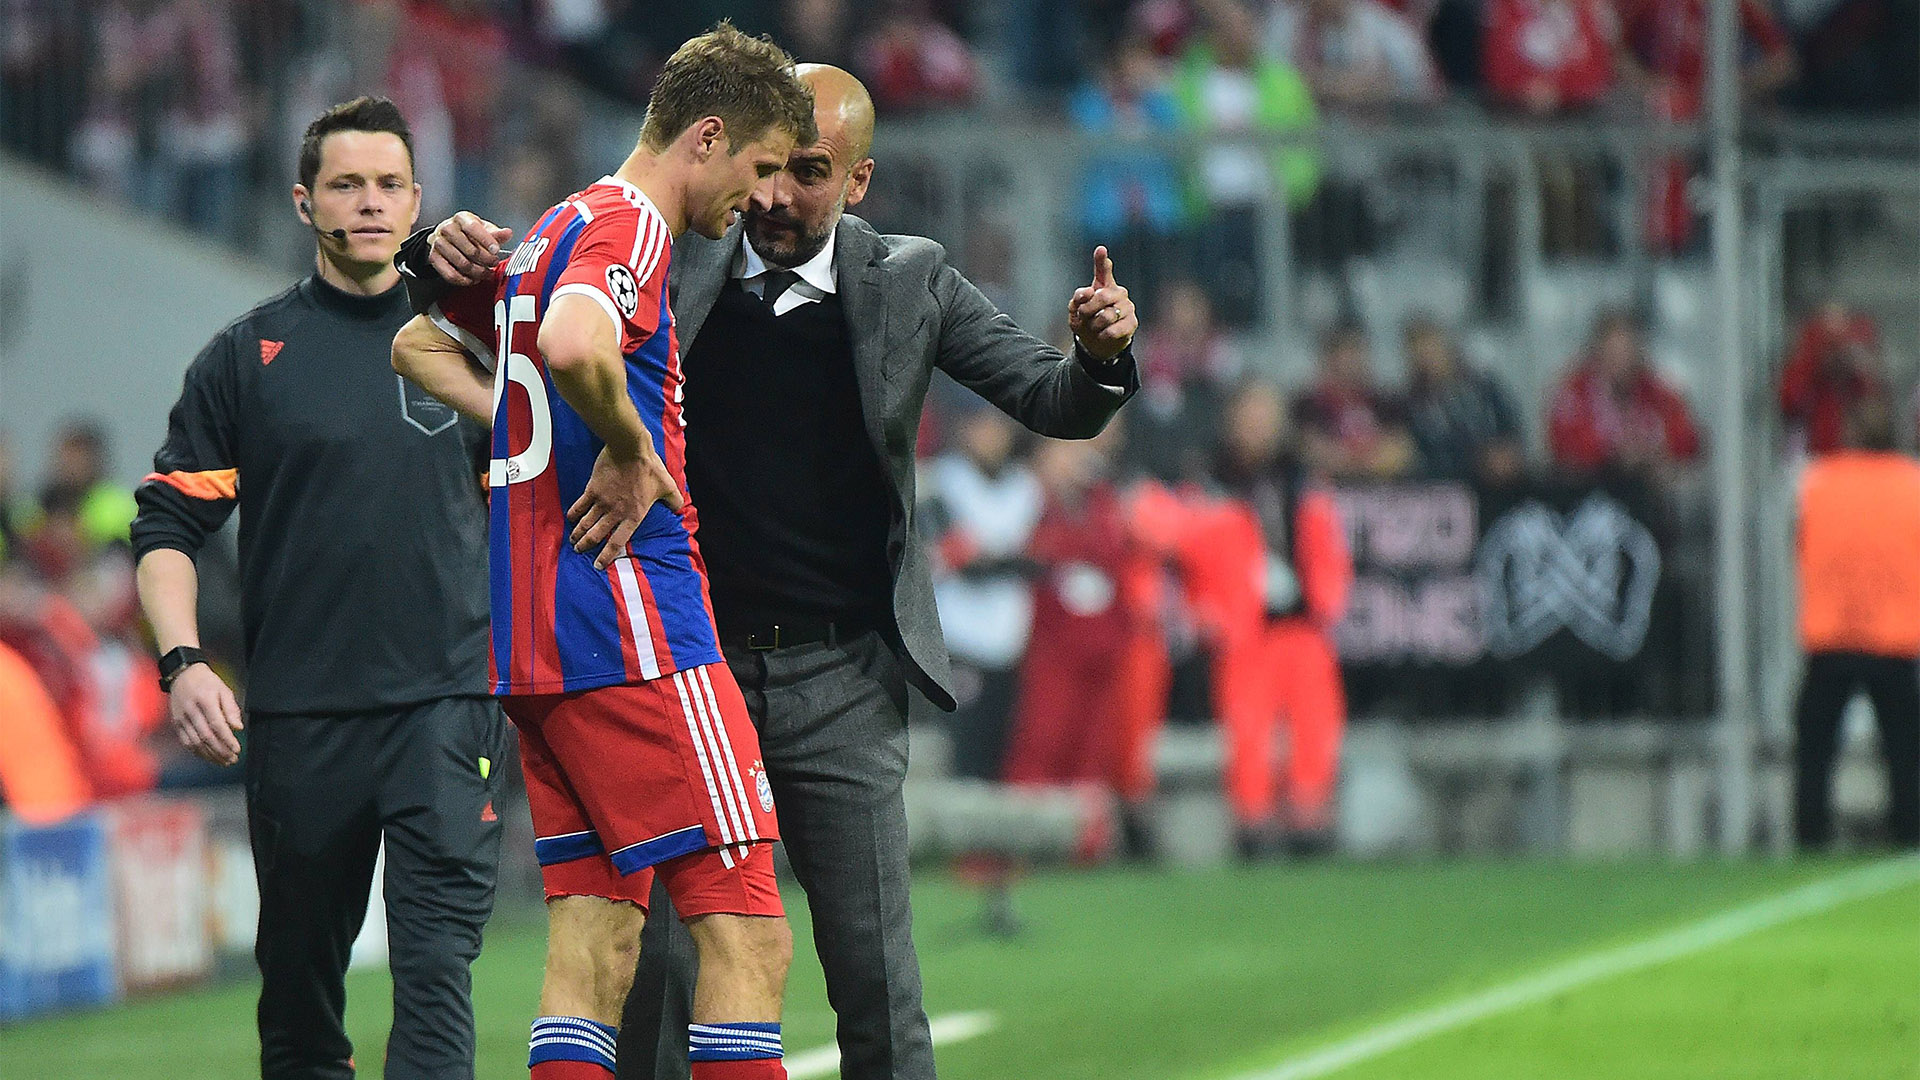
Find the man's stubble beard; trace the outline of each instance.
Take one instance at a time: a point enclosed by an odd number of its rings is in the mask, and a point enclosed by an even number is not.
[[[798,232],[791,243],[765,240],[757,226],[765,217],[752,209],[746,214],[746,229],[755,251],[765,260],[783,269],[790,269],[806,263],[819,254],[844,213],[845,192],[818,232]]]

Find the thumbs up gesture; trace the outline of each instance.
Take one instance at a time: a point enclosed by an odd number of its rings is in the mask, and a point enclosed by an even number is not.
[[[1135,308],[1125,288],[1114,282],[1112,262],[1105,247],[1100,245],[1093,251],[1093,277],[1091,285],[1075,290],[1068,306],[1069,326],[1080,347],[1095,360],[1107,361],[1127,347],[1138,327]]]

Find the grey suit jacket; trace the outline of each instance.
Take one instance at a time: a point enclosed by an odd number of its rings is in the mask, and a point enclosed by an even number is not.
[[[893,491],[888,552],[893,580],[893,613],[913,681],[942,709],[953,709],[950,665],[936,609],[927,553],[914,528],[916,442],[932,371],[936,366],[1038,434],[1058,438],[1089,438],[1099,433],[1139,384],[1130,358],[1125,361],[1125,392],[1117,393],[1092,379],[1081,363],[1020,329],[946,261],[944,247],[926,238],[879,234],[862,219],[849,215],[840,222],[835,257],[839,295],[848,320],[866,431]],[[671,306],[683,355],[702,327],[728,277],[743,239],[738,225],[719,242],[687,232],[675,243],[670,274]]]

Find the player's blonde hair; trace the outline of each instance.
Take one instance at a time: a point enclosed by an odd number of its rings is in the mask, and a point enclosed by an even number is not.
[[[796,77],[793,58],[769,38],[749,36],[724,19],[708,31],[683,43],[667,60],[652,89],[641,134],[641,144],[657,152],[672,144],[686,129],[707,116],[716,116],[724,122],[731,152],[762,138],[774,127],[792,134],[799,146],[817,141],[812,90]]]

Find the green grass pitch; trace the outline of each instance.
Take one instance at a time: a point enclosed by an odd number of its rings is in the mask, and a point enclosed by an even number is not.
[[[977,898],[960,884],[929,873],[916,889],[917,930],[931,1014],[991,1013],[992,1029],[939,1050],[945,1080],[1250,1080],[1323,1046],[1586,954],[1612,949],[1850,869],[1855,863],[1797,862],[1678,865],[1455,864],[1278,866],[1197,873],[1046,873],[1021,882],[1016,895],[1027,931],[1013,942],[989,939],[977,930]],[[1332,1075],[1344,1080],[1707,1080],[1920,1080],[1920,883],[1908,883],[1637,972],[1602,979],[1359,1062]],[[242,1080],[255,1074],[251,986],[243,984],[0,1029],[0,1076],[11,1080]],[[475,973],[482,1078],[524,1076],[524,1048],[541,966],[541,926],[520,912],[497,918]],[[831,1041],[832,1020],[803,924],[785,1023],[790,1055]],[[352,977],[349,1018],[365,1076],[376,1076],[388,1006],[383,975]]]

